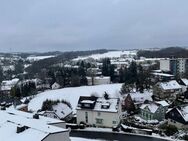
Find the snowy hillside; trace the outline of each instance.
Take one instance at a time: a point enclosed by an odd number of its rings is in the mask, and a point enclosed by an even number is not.
[[[82,96],[89,96],[94,93],[95,93],[99,96],[103,96],[104,92],[105,92],[109,93],[110,97],[117,97],[121,88],[122,84],[110,84],[106,85],[88,86],[77,87],[67,88],[65,88],[57,90],[52,90],[46,91],[37,95],[34,99],[33,98],[29,104],[29,110],[36,111],[40,109],[41,109],[43,101],[47,100],[45,99],[57,100],[57,99],[61,100],[63,99],[71,103],[71,104],[73,108],[73,112],[75,112],[75,111],[79,97]]]
[[[74,61],[78,60],[82,60],[90,58],[92,58],[96,60],[98,60],[104,58],[119,58],[123,55],[128,56],[135,56],[137,53],[137,51],[109,51],[109,52],[101,54],[94,54],[89,56],[83,57],[81,56],[73,60],[76,60]]]
[[[38,61],[44,59],[55,57],[56,56],[31,56],[27,57],[27,60],[32,61]]]

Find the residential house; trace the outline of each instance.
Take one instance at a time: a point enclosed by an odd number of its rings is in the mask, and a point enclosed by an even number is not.
[[[97,85],[106,84],[110,84],[111,83],[110,78],[111,77],[97,76],[95,77],[87,77],[88,84],[89,86],[92,85]]]
[[[119,103],[119,99],[117,98],[112,98],[106,99],[102,97],[95,97],[93,96],[89,97],[85,97],[81,96],[79,99],[78,104],[76,109],[77,111],[77,124],[84,123],[88,125],[100,127],[113,127],[118,125],[120,121],[119,114],[120,108]]]
[[[168,120],[168,124],[176,126],[177,128],[184,129],[184,128],[188,129],[188,106],[183,106],[181,107],[176,107],[172,109],[166,113],[166,119]]]
[[[58,89],[62,87],[56,82],[54,84],[53,83],[51,87],[53,90]]]
[[[125,96],[124,98],[127,102],[129,99],[128,105],[127,106],[132,103],[131,101],[133,101],[135,108],[135,109],[139,109],[140,106],[146,101],[153,101],[152,97],[153,93],[153,92],[149,90],[149,91],[146,90],[142,93],[138,92],[140,91],[130,92],[130,93],[126,95]],[[130,97],[127,97],[129,95],[131,96]],[[130,100],[130,98],[131,97],[131,98],[133,100]],[[125,99],[127,98],[127,100]]]
[[[21,104],[19,105],[18,105],[14,108],[16,109],[24,112],[28,112],[28,104]]]
[[[146,104],[143,104],[140,108],[140,117],[145,120],[156,120],[161,121],[165,119],[165,116],[166,112],[168,109],[169,104],[165,101],[159,101],[157,102],[150,102]]]
[[[166,82],[159,82],[155,85],[154,85],[153,89],[153,93],[155,97],[156,98],[161,99],[165,100],[163,99],[167,99],[174,100],[177,96],[177,95],[182,93],[182,88],[178,83],[177,81],[173,80]]]
[[[71,120],[73,116],[72,108],[70,108],[67,104],[61,103],[56,104],[58,105],[53,105],[52,108],[54,110],[50,111],[43,111],[38,113],[38,114],[43,116],[57,119],[67,121]]]
[[[1,91],[1,95],[4,95],[9,96],[10,94],[11,88],[15,86],[19,81],[19,79],[15,78],[11,80],[2,81],[0,91]]]
[[[183,93],[187,91],[188,85],[188,79],[184,78],[180,79],[179,78],[178,82],[182,88],[182,91]]]
[[[175,78],[174,75],[172,75],[167,73],[159,72],[155,72],[155,71],[151,73],[151,80],[155,85],[157,81],[158,82],[161,82],[173,80]]]
[[[133,112],[133,110],[134,112],[136,108],[133,100],[132,99],[130,94],[128,94],[125,99],[122,103],[122,109],[123,111],[127,111],[129,113]]]
[[[0,125],[1,140],[11,141],[18,140],[24,140],[22,139],[29,141],[57,141],[61,140],[66,141],[70,141],[69,134],[69,130],[65,129],[61,127],[58,127],[55,125],[49,123],[53,120],[54,122],[54,119],[47,118],[39,116],[24,112],[14,110],[11,111],[0,111]],[[61,122],[56,120],[55,123]]]

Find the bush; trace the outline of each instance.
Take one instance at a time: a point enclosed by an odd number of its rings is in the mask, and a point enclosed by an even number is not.
[[[72,109],[72,107],[70,103],[71,102],[69,102],[65,100],[59,101],[61,100],[48,100],[47,98],[47,100],[43,102],[41,111],[47,111],[45,110],[52,111],[53,111],[53,105],[57,105],[58,103],[62,103],[67,105],[68,107]]]
[[[184,135],[182,139],[188,141],[188,135]]]
[[[172,125],[167,125],[165,128],[165,133],[167,136],[171,136],[175,134],[177,131],[178,133],[178,130],[176,126]]]

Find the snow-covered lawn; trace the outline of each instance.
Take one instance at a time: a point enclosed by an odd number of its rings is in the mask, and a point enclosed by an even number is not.
[[[39,94],[33,99],[31,101],[28,106],[29,110],[36,111],[40,109],[41,109],[43,101],[47,100],[45,99],[57,100],[57,99],[61,100],[63,99],[71,103],[73,110],[74,114],[75,113],[78,101],[80,96],[90,96],[90,95],[95,93],[98,96],[103,96],[104,92],[106,92],[108,93],[110,97],[118,97],[120,89],[121,89],[122,84],[108,84],[104,85],[88,86],[76,87],[66,88],[55,90],[49,90]]]

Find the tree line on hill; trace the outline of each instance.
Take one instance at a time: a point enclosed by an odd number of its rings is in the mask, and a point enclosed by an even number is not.
[[[83,62],[77,63],[77,67],[71,67],[57,66],[51,67],[48,69],[43,69],[39,74],[37,77],[47,84],[50,84],[50,86],[54,84],[56,82],[62,87],[74,87],[78,86],[87,85],[87,83],[86,72],[89,64],[82,61]]]
[[[154,58],[173,58],[171,57],[178,58],[188,58],[188,49],[179,47],[168,47],[170,48],[166,48],[155,51],[142,50],[138,51],[138,57]]]
[[[31,66],[26,69],[27,72],[31,74],[36,74],[36,73],[40,72],[40,70],[48,68],[55,64],[62,63],[64,63],[66,61],[70,61],[70,60],[78,57],[79,56],[87,56],[93,54],[101,53],[105,53],[109,50],[103,49],[99,49],[101,50],[84,51],[80,51],[68,52],[63,52],[62,54],[52,58],[49,58],[41,60],[34,62],[33,63]]]

